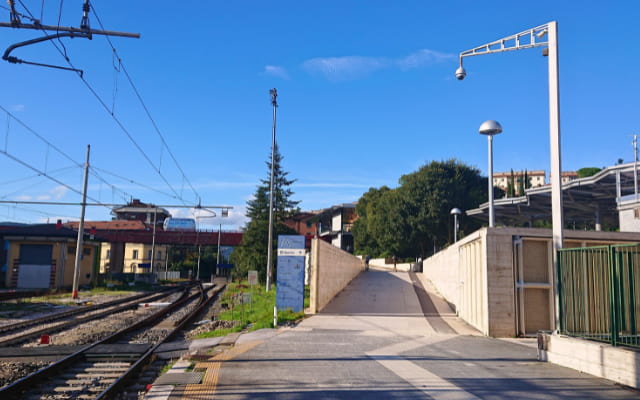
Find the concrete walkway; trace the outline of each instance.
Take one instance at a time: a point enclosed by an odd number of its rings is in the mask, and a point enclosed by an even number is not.
[[[433,399],[437,400],[488,399],[639,399],[640,392],[620,387],[609,382],[554,365],[537,361],[535,343],[485,338],[458,318],[428,284],[420,285],[415,275],[408,273],[371,270],[360,275],[319,314],[306,319],[295,328],[263,331],[241,336],[233,347],[197,364],[195,368],[207,369],[203,384],[177,387],[167,399],[192,399],[209,398],[231,400],[258,399]]]

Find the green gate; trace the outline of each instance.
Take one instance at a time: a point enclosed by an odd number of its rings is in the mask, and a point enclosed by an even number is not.
[[[558,260],[558,283],[560,330],[562,334],[610,343],[615,346],[626,346],[640,348],[640,322],[638,318],[640,311],[640,244],[630,244],[568,249],[559,249]]]

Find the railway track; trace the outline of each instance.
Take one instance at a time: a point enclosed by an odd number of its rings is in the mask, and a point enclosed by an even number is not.
[[[112,399],[124,388],[131,379],[141,373],[145,367],[154,361],[153,351],[165,341],[169,340],[194,318],[213,300],[223,287],[215,287],[207,293],[199,284],[196,291],[186,289],[178,300],[154,313],[143,320],[90,345],[1,389],[0,399],[26,399],[30,400],[55,399]]]
[[[0,292],[0,302],[6,301],[17,300],[25,298],[42,296],[52,294],[56,291],[46,290],[31,290],[27,291],[19,290],[13,290],[9,291]]]
[[[10,346],[30,340],[38,337],[42,334],[52,334],[86,322],[101,318],[114,313],[137,307],[139,303],[153,302],[181,289],[178,288],[166,290],[160,293],[146,294],[137,295],[115,300],[110,302],[78,308],[58,313],[46,315],[41,317],[7,325],[0,326],[0,347]]]

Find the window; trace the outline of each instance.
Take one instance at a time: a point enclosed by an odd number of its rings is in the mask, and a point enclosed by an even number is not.
[[[138,250],[133,250],[132,257],[132,259],[138,259]]]
[[[76,251],[76,247],[74,246],[68,246],[67,249],[68,254],[75,254]]]
[[[148,259],[151,260],[152,258],[152,250],[149,250],[148,253]]]
[[[106,258],[110,258],[111,256],[111,252],[109,248],[106,252]]]
[[[160,251],[158,251],[156,257],[156,259],[161,260],[162,258],[162,252]]]
[[[83,249],[83,255],[90,256],[91,254],[91,249],[90,247],[86,247],[84,248]]]

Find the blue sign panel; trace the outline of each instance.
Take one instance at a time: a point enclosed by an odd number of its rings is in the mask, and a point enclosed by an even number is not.
[[[278,240],[277,273],[276,307],[279,309],[291,308],[294,312],[299,312],[303,310],[304,304],[304,277],[305,255],[305,237],[294,235],[279,235]]]

